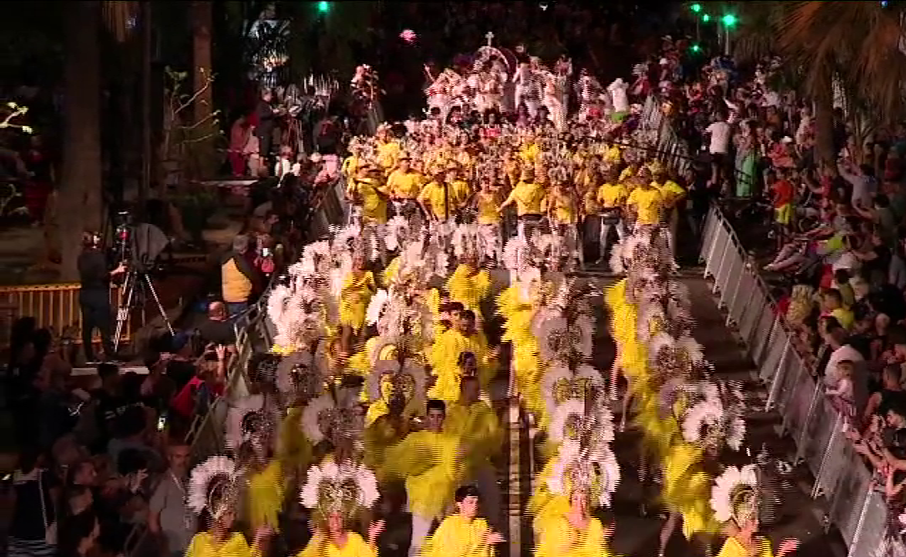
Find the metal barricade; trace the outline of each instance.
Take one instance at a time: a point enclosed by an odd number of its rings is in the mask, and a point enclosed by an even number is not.
[[[767,410],[776,409],[782,417],[782,430],[790,435],[796,443],[795,461],[807,464],[815,479],[812,496],[826,500],[827,517],[838,529],[849,547],[849,557],[870,555],[878,547],[888,543],[886,536],[887,507],[883,495],[871,491],[871,473],[843,433],[843,419],[825,396],[822,382],[814,377],[793,345],[792,337],[781,318],[775,315],[774,304],[768,288],[755,269],[747,263],[747,257],[731,225],[716,205],[711,208],[704,226],[700,258],[704,265],[706,277],[713,280],[713,290],[728,313],[728,322],[735,325],[758,371],[758,376],[768,389]]]

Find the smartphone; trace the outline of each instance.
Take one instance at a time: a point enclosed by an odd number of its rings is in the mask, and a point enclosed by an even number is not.
[[[157,429],[160,433],[161,432],[166,428],[167,422],[167,414],[166,412],[162,412],[159,417],[158,420],[157,425]]]

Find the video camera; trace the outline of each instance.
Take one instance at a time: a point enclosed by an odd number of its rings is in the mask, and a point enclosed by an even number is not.
[[[117,216],[117,224],[114,234],[114,254],[115,260],[141,272],[148,272],[157,265],[160,256],[170,243],[169,239],[161,229],[151,224],[145,223],[136,223],[133,213],[126,211],[118,211]]]

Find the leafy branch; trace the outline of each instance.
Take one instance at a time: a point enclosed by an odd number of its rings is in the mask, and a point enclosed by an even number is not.
[[[16,103],[11,101],[6,103],[6,107],[11,111],[0,121],[0,129],[17,129],[27,134],[33,133],[33,129],[27,125],[15,122],[16,119],[24,115],[28,112],[28,107],[19,105]]]

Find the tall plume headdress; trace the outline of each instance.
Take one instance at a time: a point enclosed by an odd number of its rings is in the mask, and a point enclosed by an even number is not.
[[[228,512],[234,509],[238,503],[239,485],[236,466],[232,460],[224,456],[213,456],[197,466],[191,472],[187,494],[187,506],[194,514],[199,515],[206,510],[214,519],[218,519]]]
[[[585,400],[571,399],[559,406],[552,419],[550,428],[552,441],[562,441],[553,472],[546,482],[552,493],[569,496],[578,491],[585,492],[594,506],[609,506],[612,495],[620,481],[620,468],[609,444],[614,438],[611,412],[602,404],[595,388],[589,390]]]
[[[682,431],[684,439],[688,442],[697,444],[705,448],[719,449],[725,444],[734,451],[740,450],[745,436],[746,426],[743,418],[744,406],[742,393],[738,385],[721,382],[714,382],[705,386],[703,399],[688,408],[682,418]]]
[[[357,464],[347,460],[338,463],[331,459],[309,468],[306,482],[300,492],[300,500],[303,506],[314,511],[316,521],[324,523],[330,515],[337,513],[346,520],[352,519],[359,510],[370,508],[379,497],[379,493],[376,479],[372,471],[362,464]]]
[[[756,519],[758,515],[759,505],[759,494],[758,473],[756,464],[751,464],[739,468],[732,466],[727,467],[723,473],[717,477],[712,488],[710,503],[717,520],[723,523],[732,520],[740,527]]]

